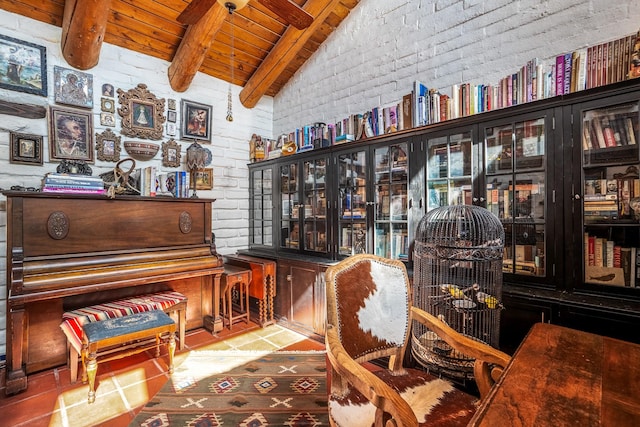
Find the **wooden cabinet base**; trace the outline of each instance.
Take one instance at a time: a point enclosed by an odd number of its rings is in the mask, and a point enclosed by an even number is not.
[[[203,321],[203,326],[205,329],[213,334],[217,333],[223,329],[223,321],[221,317],[214,318],[213,316],[205,315]]]

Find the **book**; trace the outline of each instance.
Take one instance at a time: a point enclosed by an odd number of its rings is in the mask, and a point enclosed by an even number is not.
[[[42,192],[53,193],[59,193],[80,194],[106,194],[106,190],[103,188],[101,189],[83,188],[55,187],[49,186],[42,188]]]

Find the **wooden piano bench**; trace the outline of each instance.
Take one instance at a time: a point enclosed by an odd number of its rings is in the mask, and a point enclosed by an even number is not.
[[[95,381],[99,360],[102,362],[115,359],[142,352],[155,347],[155,358],[160,356],[160,344],[163,340],[167,345],[169,359],[168,372],[173,374],[173,360],[176,346],[175,339],[176,324],[167,314],[160,310],[154,310],[111,319],[89,323],[83,326],[84,332],[82,342],[82,382],[89,382],[88,403],[93,403],[95,399]],[[123,344],[132,344],[126,346],[127,351],[122,351]]]
[[[137,313],[160,309],[166,313],[177,313],[177,317],[179,336],[179,349],[183,351],[185,343],[187,299],[183,294],[173,291],[166,291],[136,296],[86,307],[63,313],[63,321],[60,326],[67,338],[69,357],[70,379],[72,383],[77,380],[79,356],[82,346],[83,326],[90,323],[113,318],[119,318]]]

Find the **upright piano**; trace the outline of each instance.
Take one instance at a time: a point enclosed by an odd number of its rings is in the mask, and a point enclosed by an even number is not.
[[[160,197],[118,196],[113,199],[103,196],[6,191],[7,227],[7,327],[6,394],[14,394],[27,388],[27,374],[65,364],[67,360],[66,339],[59,326],[64,311],[126,297],[164,290],[179,291],[187,296],[187,329],[202,327],[204,315],[214,319],[214,333],[222,329],[219,307],[219,281],[224,270],[222,257],[217,253],[212,230],[212,199],[179,199]]]

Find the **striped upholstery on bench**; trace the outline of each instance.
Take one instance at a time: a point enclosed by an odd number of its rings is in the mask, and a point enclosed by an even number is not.
[[[82,347],[83,325],[90,322],[100,321],[112,318],[123,317],[131,314],[155,310],[161,310],[165,311],[171,307],[182,302],[186,302],[187,298],[182,293],[171,291],[165,291],[126,298],[101,304],[99,304],[70,311],[63,314],[63,321],[60,326],[66,336],[69,343],[76,351],[79,355]]]

